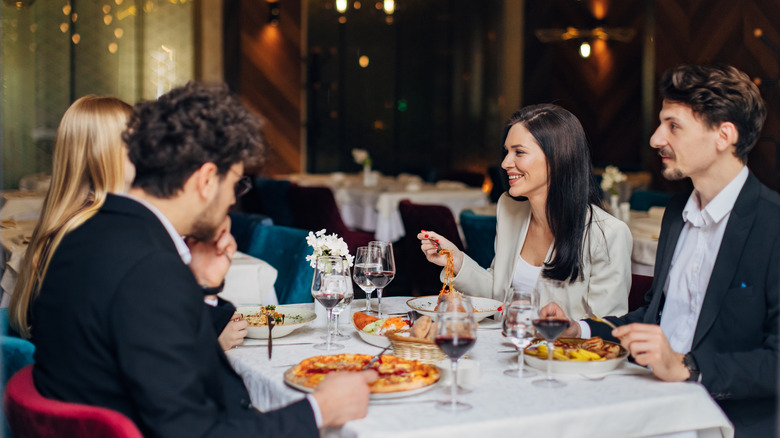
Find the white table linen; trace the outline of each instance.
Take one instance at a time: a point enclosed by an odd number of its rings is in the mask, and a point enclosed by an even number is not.
[[[276,269],[266,262],[262,260],[238,251],[233,256],[231,265],[225,277],[225,289],[218,295],[222,298],[229,301],[235,305],[278,305],[278,300],[274,286],[278,273]]]
[[[418,395],[394,400],[407,403],[381,405],[382,401],[372,402],[366,418],[350,422],[341,428],[322,430],[320,436],[349,437],[390,437],[515,436],[552,437],[571,436],[633,437],[662,435],[694,430],[698,437],[733,437],[733,429],[727,418],[700,384],[663,382],[648,374],[610,376],[600,381],[591,381],[576,375],[555,375],[567,382],[567,386],[560,389],[537,388],[529,383],[536,378],[518,379],[505,376],[500,372],[516,362],[515,354],[498,352],[512,349],[511,345],[502,337],[497,322],[481,322],[476,346],[469,354],[470,358],[480,362],[481,376],[479,383],[472,392],[460,395],[461,399],[475,407],[470,411],[454,414],[436,410],[431,400],[447,399],[449,387],[438,387]],[[303,394],[283,384],[283,374],[292,365],[306,358],[324,354],[308,345],[283,346],[287,343],[319,342],[324,330],[305,327],[275,342],[273,360],[268,361],[266,348],[239,348],[227,352],[228,359],[247,385],[254,405],[261,410],[275,409],[302,398]],[[352,334],[352,339],[344,342],[346,349],[333,352],[376,354],[380,349],[361,341],[350,327],[349,313],[342,314],[342,331]],[[407,311],[404,297],[388,297],[382,300],[386,312]],[[352,309],[363,309],[363,300],[355,300]],[[264,344],[264,341],[248,340],[245,342]]]
[[[377,240],[395,242],[406,234],[398,207],[401,200],[407,199],[415,203],[444,205],[450,208],[458,223],[460,213],[463,209],[487,205],[489,201],[488,195],[478,188],[471,188],[459,182],[451,181],[441,181],[435,184],[423,183],[419,177],[404,175],[397,177],[380,177],[374,186],[364,186],[362,175],[336,173],[327,175],[302,174],[288,175],[282,177],[300,185],[309,186],[325,186],[330,188],[333,192],[343,220],[348,227],[373,232]]]
[[[633,241],[632,258],[632,273],[642,275],[653,276],[653,271],[663,215],[665,210],[663,207],[652,207],[648,212],[634,211],[630,211],[630,219],[628,223],[629,228],[632,234]]]

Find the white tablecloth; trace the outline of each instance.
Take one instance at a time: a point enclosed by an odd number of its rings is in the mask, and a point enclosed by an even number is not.
[[[225,289],[218,295],[236,305],[246,304],[251,305],[278,305],[278,299],[274,287],[277,276],[277,270],[264,261],[241,252],[235,252],[230,268],[225,278]]]
[[[647,212],[631,211],[628,224],[631,231],[633,240],[632,259],[632,272],[640,275],[653,276],[654,265],[664,208],[660,207],[653,207]]]
[[[516,360],[515,354],[501,352],[513,349],[497,328],[497,322],[481,322],[476,346],[468,356],[480,362],[481,376],[479,383],[472,392],[460,396],[474,407],[471,411],[453,414],[436,410],[430,401],[448,398],[449,387],[436,388],[418,395],[396,400],[408,403],[382,405],[380,401],[371,404],[366,418],[350,422],[341,428],[321,431],[323,436],[353,437],[389,437],[420,438],[466,436],[486,437],[505,436],[549,437],[640,437],[695,430],[699,437],[732,437],[733,430],[728,420],[700,384],[662,382],[651,375],[630,375],[612,376],[600,381],[591,381],[576,375],[556,375],[568,384],[562,389],[537,388],[529,383],[536,378],[518,379],[504,376],[500,370],[511,367]],[[231,364],[242,377],[249,391],[254,405],[261,410],[276,409],[302,398],[303,394],[283,384],[283,371],[303,359],[324,353],[307,345],[284,346],[283,344],[301,342],[319,342],[324,330],[306,327],[274,342],[274,357],[269,362],[266,348],[239,348],[226,352]],[[352,334],[353,338],[345,342],[346,349],[334,352],[376,354],[380,349],[360,341],[349,323],[349,314],[344,312],[342,330]],[[407,311],[404,297],[388,297],[382,301],[386,312]],[[362,300],[355,300],[352,308],[362,309]],[[248,340],[245,342],[264,344],[265,341]]]
[[[436,184],[423,183],[419,177],[404,175],[397,178],[381,177],[374,186],[364,186],[362,175],[348,175],[338,173],[327,175],[318,175],[300,174],[283,176],[299,185],[330,187],[333,192],[343,220],[348,227],[374,232],[376,239],[393,242],[403,237],[405,233],[398,206],[401,200],[407,199],[415,203],[444,205],[450,208],[457,222],[461,211],[467,208],[489,204],[488,195],[480,189],[468,187],[461,183],[452,181],[441,181]]]

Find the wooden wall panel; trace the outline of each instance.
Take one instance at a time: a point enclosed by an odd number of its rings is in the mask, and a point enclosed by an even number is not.
[[[761,79],[760,89],[767,105],[768,115],[763,132],[764,138],[758,143],[749,156],[748,165],[761,181],[775,190],[780,190],[780,166],[778,154],[780,135],[780,89],[776,80],[780,77],[780,55],[754,35],[754,30],[760,27],[764,36],[776,46],[780,46],[780,2],[776,0],[656,0],[654,37],[656,50],[655,72],[657,79],[667,68],[686,63],[723,63],[733,65],[756,79]],[[660,187],[675,188],[675,184],[664,182],[662,178],[656,178]],[[660,163],[654,162],[654,171],[659,172]],[[661,105],[656,99],[657,109]]]
[[[302,10],[300,0],[279,0],[280,16],[278,26],[268,23],[269,13],[268,2],[253,0],[233,0],[225,3],[225,29],[226,79],[250,108],[261,114],[266,121],[265,134],[269,146],[266,156],[266,163],[262,169],[248,169],[246,173],[260,173],[272,175],[296,172],[301,170],[302,142],[301,135],[302,105],[301,92],[302,88],[301,37]]]

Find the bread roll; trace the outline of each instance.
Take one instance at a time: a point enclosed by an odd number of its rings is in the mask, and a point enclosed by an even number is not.
[[[423,315],[416,320],[411,329],[410,334],[411,337],[424,338],[430,329],[432,320],[429,316]]]

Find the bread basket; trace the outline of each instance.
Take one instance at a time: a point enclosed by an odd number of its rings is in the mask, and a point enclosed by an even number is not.
[[[433,340],[418,338],[411,338],[402,334],[403,333],[408,334],[408,331],[389,331],[384,334],[389,340],[395,355],[405,359],[416,360],[428,364],[434,364],[439,361],[447,358],[443,351],[435,344]]]

